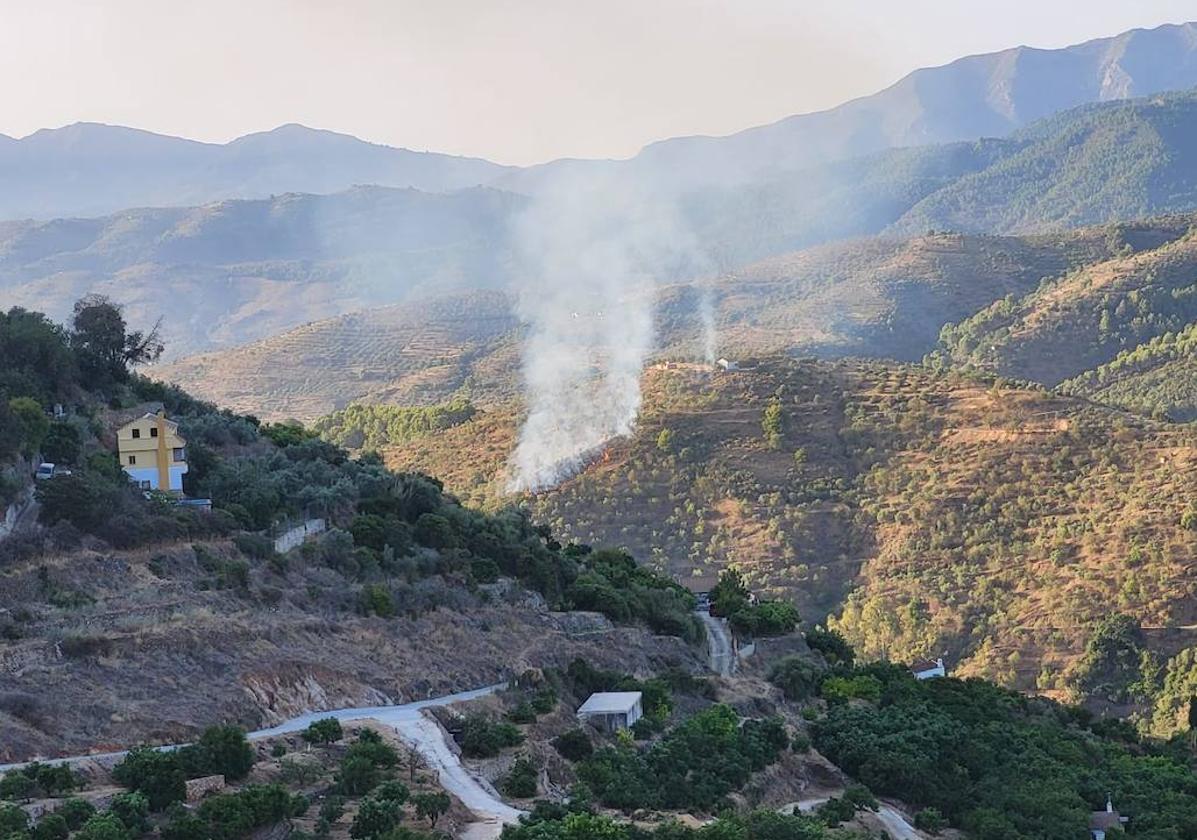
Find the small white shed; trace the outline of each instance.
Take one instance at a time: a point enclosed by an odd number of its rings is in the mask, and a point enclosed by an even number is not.
[[[921,680],[946,676],[946,669],[942,658],[938,658],[934,660],[923,660],[917,661],[910,666],[910,671],[916,679]]]
[[[629,728],[642,717],[642,692],[604,692],[592,694],[577,711],[577,715],[580,720],[590,723],[603,731],[612,732]]]

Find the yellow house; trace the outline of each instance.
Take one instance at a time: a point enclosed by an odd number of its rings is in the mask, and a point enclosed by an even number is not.
[[[166,418],[163,411],[156,414],[148,413],[121,426],[117,433],[118,455],[122,468],[139,487],[181,494],[183,489],[182,477],[188,470],[186,459],[186,442],[178,433],[178,424]]]

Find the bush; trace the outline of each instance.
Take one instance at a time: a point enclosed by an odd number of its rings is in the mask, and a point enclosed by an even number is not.
[[[64,818],[69,829],[73,831],[79,828],[96,813],[95,807],[85,800],[72,797],[63,802],[56,812]]]
[[[371,796],[378,800],[393,801],[401,805],[407,801],[410,795],[410,791],[408,787],[399,781],[393,780],[388,780],[379,785],[371,792]]]
[[[390,591],[384,584],[371,584],[363,587],[360,596],[361,611],[366,615],[376,615],[382,618],[392,618],[396,613],[396,608]]]
[[[536,722],[537,715],[530,701],[524,700],[517,704],[514,708],[507,712],[506,716],[509,721],[516,724],[530,724]]]
[[[309,725],[302,733],[302,737],[310,743],[325,744],[337,742],[343,738],[343,729],[340,720],[330,717],[318,720]]]
[[[177,752],[184,771],[191,778],[210,775],[222,775],[231,781],[241,780],[248,775],[254,764],[255,754],[242,729],[231,725],[215,725],[205,730],[198,741],[193,745],[181,749]]]
[[[131,833],[116,815],[111,813],[95,814],[88,820],[75,835],[75,840],[130,840]]]
[[[264,534],[243,531],[233,534],[232,539],[234,544],[242,554],[255,559],[264,560],[274,556],[274,541]]]
[[[552,746],[565,758],[570,761],[577,762],[589,757],[593,752],[593,745],[590,738],[585,731],[580,728],[576,728],[563,733],[552,740]]]
[[[358,811],[351,825],[349,833],[354,840],[371,840],[382,836],[399,824],[402,818],[402,803],[392,800],[382,800],[369,797],[362,800]]]
[[[807,643],[810,648],[822,654],[825,660],[832,665],[840,665],[851,666],[855,659],[855,651],[840,632],[826,629],[820,626],[815,626],[806,632],[805,637]]]
[[[768,674],[769,682],[782,689],[786,699],[792,701],[805,699],[813,695],[822,675],[822,669],[800,656],[787,656],[775,663]]]
[[[113,779],[129,789],[145,794],[152,810],[159,811],[174,802],[183,802],[186,797],[186,779],[178,753],[161,751],[144,746],[132,749],[113,771]]]
[[[57,813],[52,812],[41,817],[31,833],[31,840],[66,840],[71,832],[64,817]]]
[[[27,813],[15,804],[0,805],[0,836],[6,836],[23,833],[27,829],[29,819]]]
[[[851,676],[836,676],[828,677],[822,684],[820,688],[821,696],[830,703],[841,703],[853,699],[861,699],[876,703],[880,701],[882,693],[882,683],[875,677],[870,674],[860,674]]]
[[[947,822],[939,810],[933,807],[929,807],[923,809],[916,813],[914,820],[914,826],[919,829],[934,834],[938,833],[942,830],[947,827]]]
[[[127,792],[114,796],[109,807],[109,812],[117,817],[131,834],[138,836],[145,832],[149,825],[149,803],[147,797],[139,792]]]
[[[515,761],[510,772],[500,781],[500,789],[508,796],[519,799],[528,799],[536,796],[538,789],[537,781],[538,773],[537,768],[527,756],[520,756]]]
[[[469,715],[463,722],[458,741],[465,756],[475,758],[495,757],[505,748],[519,745],[523,740],[523,736],[517,727],[510,723],[496,723],[482,715]]]

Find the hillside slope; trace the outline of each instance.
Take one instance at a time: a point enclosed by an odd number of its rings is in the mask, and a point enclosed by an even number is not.
[[[1119,256],[1078,269],[1044,284],[1028,295],[1000,300],[968,319],[945,328],[936,358],[952,364],[978,367],[1007,376],[1036,381],[1051,386],[1085,374],[1154,339],[1184,330],[1197,316],[1197,282],[1193,279],[1197,261],[1197,237],[1192,232],[1192,217],[1178,217],[1158,224],[1159,237],[1153,244],[1133,237],[1124,241]]]
[[[1167,332],[1148,341],[1131,350],[1124,350],[1113,360],[1061,383],[1058,389],[1064,393],[1084,396],[1097,401],[1150,415],[1166,417],[1179,422],[1197,421],[1197,324],[1191,323],[1177,332]]]
[[[295,418],[309,420],[358,401],[414,405],[442,402],[461,391],[482,402],[513,397],[518,388],[518,321],[512,313],[509,298],[500,292],[479,292],[366,310],[306,325],[233,350],[195,356],[148,370],[151,376],[180,385],[204,399],[267,419]]]
[[[132,210],[101,218],[0,223],[0,303],[44,311],[56,319],[66,318],[76,297],[93,292],[107,294],[123,304],[134,318],[152,321],[162,315],[169,348],[176,355],[253,340],[314,319],[451,290],[501,287],[506,280],[507,223],[523,202],[522,198],[488,189],[467,190],[447,195],[381,188],[360,188],[330,196],[284,195],[264,200],[223,202],[199,207]]]
[[[623,544],[674,576],[709,584],[717,570],[732,562],[744,569],[757,589],[794,595],[808,620],[830,617],[864,653],[903,659],[946,651],[958,672],[989,675],[1016,686],[1054,689],[1075,668],[1096,619],[1123,610],[1156,630],[1152,642],[1167,653],[1192,635],[1169,629],[1197,622],[1192,575],[1197,536],[1180,525],[1197,472],[1197,438],[1190,429],[1142,420],[1042,391],[1006,387],[911,367],[865,362],[798,362],[773,359],[752,371],[712,375],[696,369],[659,366],[647,373],[645,408],[633,438],[617,440],[581,474],[523,503],[555,529],[583,541]],[[503,472],[519,414],[513,410],[496,410],[386,454],[392,467],[432,470],[443,476],[448,489],[475,504],[502,505]],[[781,411],[781,433],[772,447],[762,428],[765,410],[775,399]]]
[[[1190,91],[1076,109],[1045,119],[1004,141],[1002,152],[994,162],[962,177],[919,201],[893,226],[896,231],[920,231],[931,228],[998,233],[1058,228],[1146,217],[1151,215],[1192,209],[1197,201],[1197,153],[1191,140],[1197,133],[1197,94]]]
[[[867,239],[826,245],[757,262],[731,273],[697,283],[667,285],[659,291],[655,316],[660,357],[694,358],[702,355],[702,306],[707,299],[712,307],[720,353],[798,352],[828,356],[855,355],[917,360],[934,347],[942,324],[968,316],[997,299],[1033,290],[1041,279],[1110,257],[1110,229],[1098,228],[1048,236],[997,237],[938,234],[908,239]],[[508,296],[489,293],[437,298],[315,322],[253,344],[189,358],[154,369],[152,375],[176,383],[209,400],[270,419],[285,417],[310,419],[354,401],[424,404],[444,401],[460,389],[476,402],[488,403],[514,396],[519,388],[517,325]]]

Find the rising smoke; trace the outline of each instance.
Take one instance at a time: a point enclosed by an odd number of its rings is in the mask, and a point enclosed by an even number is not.
[[[673,199],[660,190],[608,176],[575,176],[548,184],[517,222],[515,243],[519,314],[530,327],[523,354],[523,372],[528,414],[510,464],[509,491],[537,491],[552,486],[578,468],[610,439],[631,432],[641,403],[640,375],[653,343],[653,306],[658,279],[682,275],[701,263],[700,252]]]
[[[717,331],[715,317],[715,308],[713,295],[710,289],[704,286],[699,289],[698,311],[701,330],[700,334],[702,355],[703,360],[709,365],[714,365],[716,361],[717,349]]]

